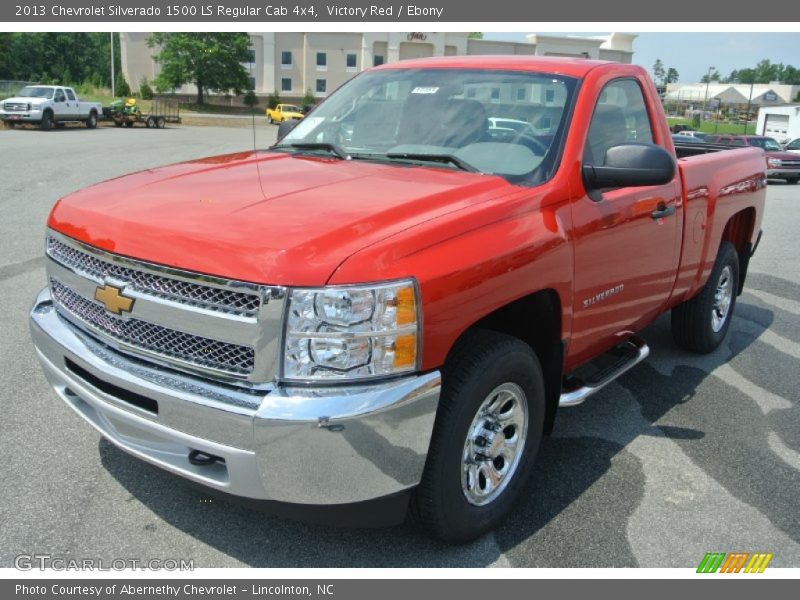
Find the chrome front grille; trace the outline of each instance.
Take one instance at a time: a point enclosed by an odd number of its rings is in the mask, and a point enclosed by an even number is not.
[[[8,102],[4,104],[4,110],[8,112],[26,112],[28,109],[28,105],[24,103],[12,103]]]
[[[49,229],[47,240],[47,272],[53,301],[60,316],[74,327],[92,336],[112,350],[156,363],[161,366],[256,389],[268,388],[275,379],[282,335],[283,311],[286,298],[286,288],[225,279],[172,268],[112,254],[77,241]],[[109,286],[131,302],[123,314],[110,312],[104,296],[97,297],[99,291],[107,290]]]
[[[800,168],[800,159],[794,160],[788,159],[790,160],[783,159],[781,162],[781,166],[785,167],[796,168]]]
[[[90,276],[101,281],[108,277],[128,282],[132,289],[138,292],[209,310],[252,317],[258,313],[261,301],[257,291],[235,291],[189,282],[183,280],[133,268],[102,259],[86,251],[68,245],[50,236],[47,240],[47,252],[50,257],[67,267]]]
[[[51,292],[56,302],[57,311],[66,311],[65,318],[74,318],[119,342],[166,358],[175,359],[191,364],[235,375],[248,375],[254,370],[255,354],[253,348],[232,344],[185,333],[132,318],[123,319],[112,315],[100,304],[83,297],[60,282],[51,278],[50,283]]]

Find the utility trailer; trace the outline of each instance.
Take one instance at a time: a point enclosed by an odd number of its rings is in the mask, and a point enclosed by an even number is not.
[[[108,116],[117,127],[132,127],[139,122],[149,128],[164,128],[167,123],[180,123],[180,105],[175,101],[157,98],[152,101],[151,110],[147,114],[141,111],[135,99],[131,98],[124,102],[117,101],[108,107]]]

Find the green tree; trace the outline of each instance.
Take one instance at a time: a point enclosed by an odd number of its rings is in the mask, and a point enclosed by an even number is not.
[[[277,105],[281,103],[281,99],[279,93],[275,91],[269,95],[268,100],[268,108],[273,109],[277,107]]]
[[[484,35],[482,32],[469,32],[468,35],[468,39],[483,39]]]
[[[252,109],[256,107],[258,103],[258,99],[253,89],[251,89],[246,92],[244,96],[243,101],[245,105]]]
[[[308,89],[305,94],[302,100],[302,107],[305,109],[315,105],[317,100],[312,91]]]
[[[250,38],[246,33],[212,32],[186,33],[171,33],[157,32],[148,37],[148,45],[153,48],[158,48],[158,54],[154,58],[161,65],[161,70],[155,81],[156,87],[161,91],[173,89],[192,82],[197,88],[197,104],[203,104],[206,92],[226,93],[233,91],[237,96],[249,87],[249,78],[247,70],[241,63],[249,61]]]
[[[671,67],[667,69],[664,81],[666,84],[678,82],[679,78],[679,72],[674,68]]]
[[[657,84],[659,82],[664,83],[666,72],[664,65],[661,59],[657,59],[652,69],[654,79]]]

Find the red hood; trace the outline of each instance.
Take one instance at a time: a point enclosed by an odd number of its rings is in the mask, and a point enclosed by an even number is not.
[[[417,224],[477,202],[497,197],[515,188],[502,179],[439,168],[404,167],[374,163],[283,154],[246,152],[187,162],[141,172],[100,183],[61,199],[51,211],[49,226],[73,238],[114,253],[197,272],[247,281],[283,285],[323,285],[347,257],[367,246]],[[364,278],[380,279],[380,272]]]

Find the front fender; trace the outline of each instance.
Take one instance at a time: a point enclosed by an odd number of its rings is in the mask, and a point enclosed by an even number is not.
[[[572,248],[568,238],[571,217],[567,198],[549,198],[544,191],[534,194],[528,189],[502,198],[484,202],[418,225],[364,249],[344,261],[329,280],[329,284],[345,284],[413,276],[419,282],[423,311],[423,370],[433,369],[442,365],[451,347],[463,332],[483,317],[516,300],[539,290],[552,289],[558,294],[561,306],[562,340],[571,329],[572,285]]]

